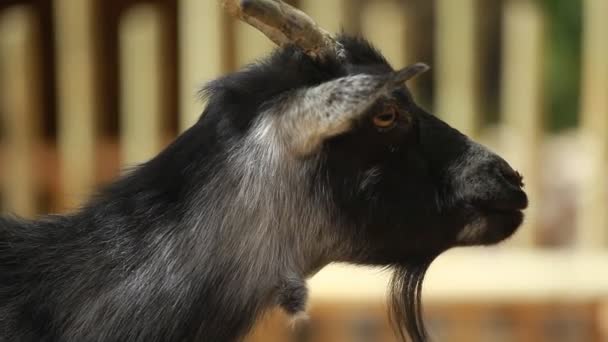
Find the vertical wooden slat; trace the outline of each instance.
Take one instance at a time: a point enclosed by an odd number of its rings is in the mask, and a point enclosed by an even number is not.
[[[123,165],[131,166],[145,161],[157,153],[161,145],[161,114],[162,98],[161,87],[161,33],[162,26],[159,9],[151,4],[141,4],[128,9],[121,17],[119,29],[121,96],[121,110],[120,114],[121,126],[121,160]]]
[[[476,0],[437,0],[436,5],[436,60],[435,64],[436,90],[436,103],[435,112],[453,126],[468,135],[476,136],[479,121],[477,103],[478,90],[477,86],[476,39],[476,27],[475,23],[476,9]]]
[[[535,0],[507,0],[504,5],[503,12],[503,42],[501,104],[501,114],[508,137],[506,155],[508,161],[524,175],[526,188],[530,201],[530,206],[526,212],[526,220],[524,225],[514,237],[514,244],[531,245],[534,240],[534,231],[537,225],[537,206],[539,186],[538,171],[539,153],[542,134],[542,87],[543,17],[539,2]]]
[[[37,86],[40,82],[39,76],[35,35],[36,35],[36,19],[31,9],[25,6],[17,6],[0,13],[0,90],[0,110],[4,126],[6,149],[6,158],[2,166],[6,172],[3,181],[3,196],[4,210],[23,216],[32,216],[36,210],[36,192],[33,165],[35,147],[38,140],[38,119],[40,96]]]
[[[361,17],[361,29],[364,36],[378,48],[391,64],[395,68],[401,68],[407,63],[406,52],[406,17],[405,8],[402,1],[396,0],[379,0],[366,2]]]
[[[606,247],[608,243],[608,183],[606,179],[608,162],[608,22],[606,18],[608,14],[608,0],[584,0],[583,35],[583,49],[581,119],[582,124],[581,131],[584,143],[585,151],[590,154],[593,166],[588,177],[584,179],[578,211],[577,234],[577,244],[582,247],[593,248]]]
[[[259,31],[251,26],[239,20],[232,20],[234,26],[235,40],[235,55],[236,67],[239,68],[254,62],[258,59],[267,55],[275,46],[270,40]]]
[[[341,32],[344,27],[345,30],[351,26],[350,19],[346,16],[348,3],[349,0],[326,0],[322,1],[314,0],[301,0],[299,8],[309,15],[315,20],[320,27],[333,34]]]
[[[223,45],[227,37],[223,29],[223,23],[224,13],[218,0],[207,1],[195,0],[180,0],[178,4],[178,10],[180,70],[180,130],[184,130],[192,125],[200,115],[204,106],[198,99],[197,92],[204,83],[217,77],[223,72],[225,67],[223,51]]]
[[[95,125],[96,110],[95,105],[95,86],[94,73],[95,65],[94,50],[93,12],[94,0],[54,0],[54,20],[56,39],[56,55],[58,110],[58,141],[60,156],[62,192],[61,197],[61,207],[68,208],[73,207],[79,203],[85,196],[91,192],[94,185],[94,159]]]

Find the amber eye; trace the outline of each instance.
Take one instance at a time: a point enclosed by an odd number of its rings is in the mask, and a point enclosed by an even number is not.
[[[398,113],[395,107],[390,106],[386,108],[378,114],[374,115],[373,120],[374,125],[379,128],[388,128],[394,125],[398,117]]]

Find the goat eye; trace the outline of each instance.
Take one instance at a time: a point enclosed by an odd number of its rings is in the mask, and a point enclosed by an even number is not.
[[[373,124],[378,128],[384,129],[392,127],[396,122],[398,117],[398,113],[395,107],[389,107],[385,109],[380,113],[373,116]]]

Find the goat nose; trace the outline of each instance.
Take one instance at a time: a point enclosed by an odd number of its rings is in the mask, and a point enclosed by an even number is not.
[[[515,170],[509,165],[505,162],[501,162],[500,165],[499,171],[502,177],[510,184],[514,186],[519,188],[523,188],[524,186],[523,177],[519,172]]]

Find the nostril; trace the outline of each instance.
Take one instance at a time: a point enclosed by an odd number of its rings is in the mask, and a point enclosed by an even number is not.
[[[509,167],[503,167],[505,168],[501,168],[501,173],[504,178],[510,183],[518,187],[523,188],[525,185],[523,181],[523,177],[518,171],[514,170]]]

